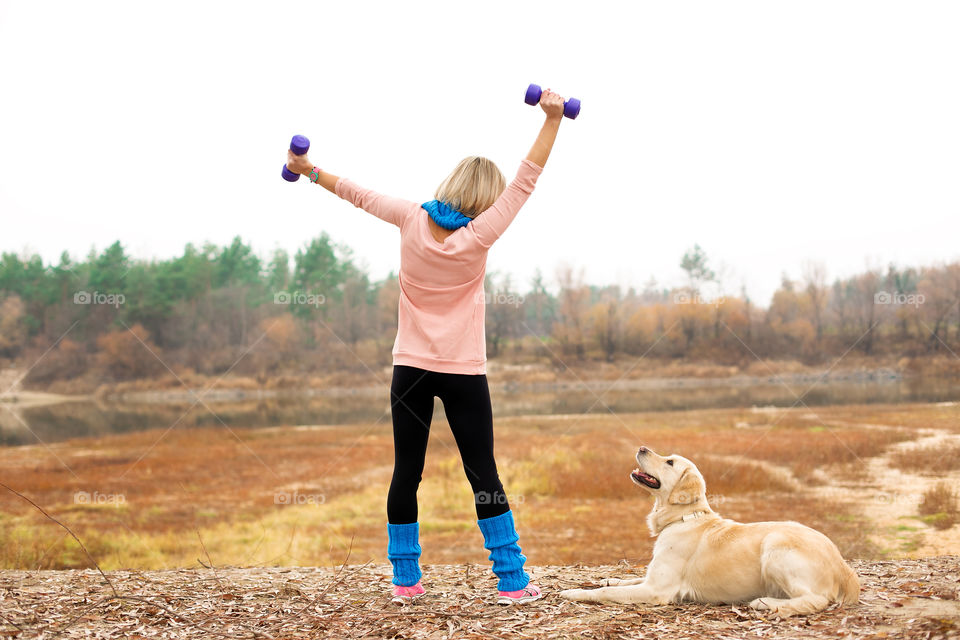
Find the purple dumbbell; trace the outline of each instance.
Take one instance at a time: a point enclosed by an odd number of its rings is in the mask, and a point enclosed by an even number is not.
[[[568,118],[575,119],[580,112],[581,100],[574,98],[570,98],[564,102],[564,110],[563,115]],[[525,99],[526,104],[533,106],[539,103],[542,93],[541,87],[535,84],[530,84],[526,92]]]
[[[309,150],[310,142],[307,137],[300,135],[294,135],[290,144],[290,150],[296,155],[303,155]],[[300,175],[289,170],[285,164],[282,170],[282,177],[289,182],[294,182],[298,180]]]

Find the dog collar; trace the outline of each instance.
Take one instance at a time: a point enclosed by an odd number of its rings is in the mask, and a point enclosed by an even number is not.
[[[701,517],[707,513],[703,511],[698,511],[692,513],[686,514],[682,517],[682,521],[686,522],[697,518]]]

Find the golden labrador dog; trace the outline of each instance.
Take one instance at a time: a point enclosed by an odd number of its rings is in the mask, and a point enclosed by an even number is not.
[[[608,579],[605,587],[591,590],[575,589],[562,591],[559,596],[572,600],[648,604],[652,605],[683,602],[724,603],[748,602],[752,608],[775,613],[782,617],[819,611],[836,601],[844,605],[858,603],[860,587],[857,575],[845,562],[835,544],[822,533],[795,522],[764,522],[745,524],[722,518],[707,503],[705,481],[693,462],[679,456],[663,457],[642,446],[635,457],[639,468],[631,472],[631,479],[653,495],[655,503],[646,521],[652,534],[657,538],[645,578],[624,580]]]

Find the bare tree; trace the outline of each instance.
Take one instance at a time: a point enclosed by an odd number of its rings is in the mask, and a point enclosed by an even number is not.
[[[816,341],[818,345],[822,342],[824,327],[824,312],[828,303],[829,289],[826,282],[826,269],[822,262],[807,262],[803,268],[803,275],[804,289],[809,301],[809,309],[812,323],[816,332]]]
[[[558,322],[554,327],[554,335],[566,353],[572,353],[581,359],[585,354],[585,334],[586,316],[588,309],[590,290],[584,283],[584,274],[582,269],[575,274],[573,268],[568,265],[562,265],[557,272],[557,277],[560,287],[558,311]]]

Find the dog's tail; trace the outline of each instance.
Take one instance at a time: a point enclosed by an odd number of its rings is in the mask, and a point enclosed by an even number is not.
[[[857,604],[859,602],[860,588],[860,583],[856,572],[844,563],[845,575],[842,580],[839,596],[840,602],[843,605]]]

